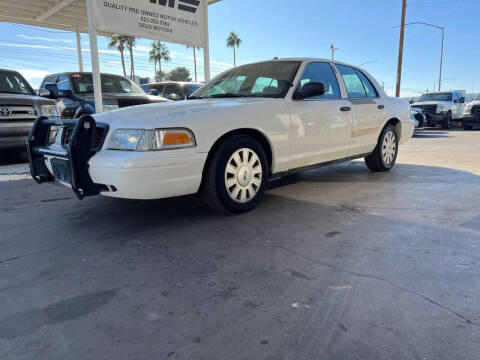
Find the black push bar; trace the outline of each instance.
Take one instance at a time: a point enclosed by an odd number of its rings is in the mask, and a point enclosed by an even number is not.
[[[53,181],[69,184],[78,198],[82,199],[86,196],[98,195],[101,191],[105,189],[105,185],[95,184],[90,177],[88,170],[88,161],[99,150],[108,130],[108,124],[99,124],[103,130],[101,140],[98,142],[97,123],[91,115],[83,115],[76,120],[52,119],[43,116],[36,118],[27,140],[27,150],[31,176],[38,183]],[[52,127],[62,128],[61,141],[49,144],[50,133]],[[52,171],[51,173],[45,163],[48,156]]]

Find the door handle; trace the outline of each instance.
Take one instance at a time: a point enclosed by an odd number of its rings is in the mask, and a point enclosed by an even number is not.
[[[351,108],[347,106],[346,107],[342,107],[341,106],[340,111],[345,112],[351,111]]]
[[[383,105],[378,105],[378,109],[382,110],[383,109],[386,107]]]

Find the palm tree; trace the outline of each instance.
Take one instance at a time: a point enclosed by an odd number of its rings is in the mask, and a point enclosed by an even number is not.
[[[126,72],[124,54],[126,40],[126,36],[113,36],[115,37],[111,37],[108,47],[112,49],[116,49],[120,52],[121,56],[121,60],[123,72],[123,73],[126,78]]]
[[[134,63],[133,48],[136,46],[135,41],[136,43],[136,38],[132,36],[127,36],[126,39],[126,44],[128,49],[130,53],[130,62],[131,66],[130,77],[133,82],[135,74],[134,67]]]
[[[236,67],[236,47],[239,47],[242,41],[238,36],[238,33],[236,33],[233,31],[232,30],[227,39],[227,47],[231,47],[233,48],[234,56],[234,67]]]
[[[171,60],[170,55],[170,53],[167,47],[159,41],[155,41],[151,43],[152,48],[149,53],[149,59],[155,63],[155,76],[157,76],[157,72],[156,65],[158,61],[159,67],[159,73],[162,74],[162,65],[161,67],[162,60],[166,62],[167,62]]]
[[[194,64],[194,70],[195,78],[195,82],[199,82],[197,80],[197,65],[196,56],[196,52],[197,48],[198,50],[201,48],[197,47],[188,45],[186,47],[187,49],[192,48],[193,48]]]

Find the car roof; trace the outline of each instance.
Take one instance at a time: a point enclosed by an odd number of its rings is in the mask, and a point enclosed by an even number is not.
[[[46,75],[45,77],[55,76],[64,75],[70,76],[71,75],[77,74],[88,75],[92,74],[92,72],[83,72],[77,71],[79,72],[66,72],[54,73]],[[106,73],[102,73],[99,75],[103,75],[114,76],[124,78],[129,80],[131,80],[121,75]]]
[[[310,57],[300,57],[296,58],[275,58],[268,60],[261,61],[247,64],[244,65],[256,64],[272,62],[286,62],[290,61],[307,62],[317,61],[318,62],[325,62],[332,63],[331,59],[320,58]],[[335,64],[344,65],[356,68],[360,68],[358,66],[351,64],[339,61],[334,60],[333,63]]]

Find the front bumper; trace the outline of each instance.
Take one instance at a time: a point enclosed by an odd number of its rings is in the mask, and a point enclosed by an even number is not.
[[[480,115],[465,115],[462,120],[463,127],[464,126],[480,126]]]
[[[425,114],[428,126],[434,126],[438,124],[443,124],[447,122],[448,120],[448,113],[436,114],[427,113]]]
[[[184,149],[144,152],[109,150],[100,150],[108,130],[105,124],[96,123],[92,116],[85,115],[76,120],[67,120],[55,121],[44,118],[37,119],[28,138],[27,147],[32,177],[39,183],[50,181],[56,181],[71,188],[79,198],[101,194],[107,196],[134,199],[156,199],[196,193],[200,186],[204,166],[208,153],[198,153],[193,149]],[[69,141],[50,145],[46,144],[49,128],[54,125],[63,126],[62,136],[69,137]],[[97,129],[103,126],[102,139],[96,137]]]

